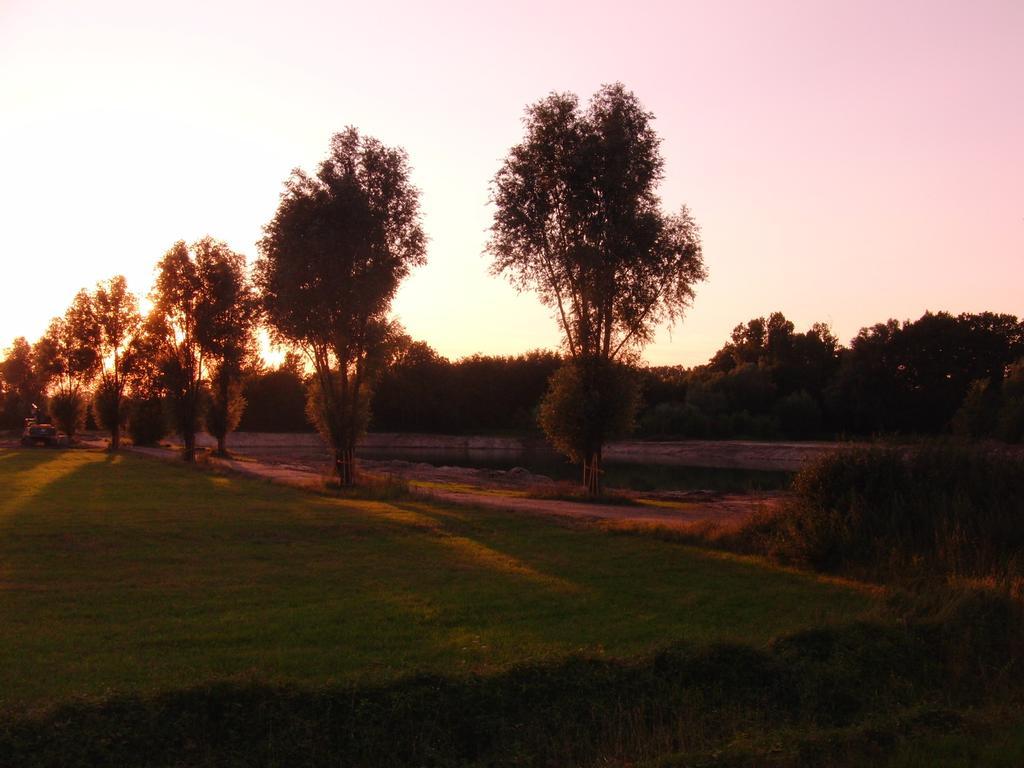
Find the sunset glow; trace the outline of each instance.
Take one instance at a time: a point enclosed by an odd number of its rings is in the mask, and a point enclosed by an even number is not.
[[[213,235],[252,258],[291,168],[313,168],[325,153],[330,135],[348,125],[407,150],[422,199],[429,260],[403,285],[393,310],[411,334],[451,357],[556,346],[559,333],[547,309],[491,275],[482,252],[491,220],[487,188],[505,153],[520,138],[523,107],[553,90],[577,92],[584,100],[603,83],[622,80],[655,115],[667,168],[661,196],[668,211],[687,203],[702,228],[709,277],[683,324],[661,333],[644,355],[651,364],[700,364],[746,319],[780,309],[801,328],[824,320],[845,343],[860,327],[889,318],[916,318],[925,310],[1024,312],[1024,3],[886,2],[568,3],[295,3],[264,9],[260,4],[183,2],[162,6],[105,0],[88,3],[6,0],[0,4],[0,259],[0,349],[18,335],[35,339],[81,288],[121,272],[140,296],[149,290],[155,261],[177,240]]]

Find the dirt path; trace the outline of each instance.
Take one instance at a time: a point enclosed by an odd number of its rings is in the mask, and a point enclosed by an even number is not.
[[[796,471],[819,456],[837,448],[840,444],[832,442],[767,442],[728,440],[614,441],[605,446],[605,459],[609,462],[776,471]],[[467,459],[482,462],[501,462],[510,466],[538,460],[545,462],[562,460],[543,440],[532,438],[416,434],[370,433],[363,438],[359,446],[360,455],[366,457],[391,456],[465,464]],[[323,441],[316,433],[256,433],[236,432],[231,435],[228,446],[246,455],[263,458],[323,459],[327,454]],[[217,443],[206,434],[198,434],[197,445],[212,448]]]
[[[450,503],[473,505],[525,513],[566,517],[578,519],[612,521],[675,528],[687,528],[696,523],[710,523],[719,524],[743,522],[756,512],[770,509],[778,503],[778,495],[754,495],[726,494],[679,502],[673,505],[655,506],[641,501],[634,505],[596,504],[550,499],[467,492],[457,492],[429,489],[420,492],[427,496]]]
[[[633,504],[596,504],[524,495],[537,491],[533,476],[524,479],[521,472],[482,471],[506,476],[484,486],[470,480],[473,470],[410,464],[406,462],[382,462],[362,461],[361,466],[366,474],[378,477],[399,476],[408,481],[414,493],[425,498],[455,504],[490,508],[527,514],[567,517],[581,520],[617,522],[684,529],[699,521],[717,524],[742,522],[756,512],[770,509],[779,503],[782,494],[720,494],[704,491],[632,495]],[[212,466],[308,491],[325,490],[326,473],[305,464],[291,463],[272,463],[241,456],[226,458],[207,456],[204,460]],[[136,454],[167,461],[178,461],[178,452],[169,448],[128,447],[124,449]],[[543,478],[542,493],[570,492],[571,486]],[[396,465],[406,465],[407,472],[394,472]]]

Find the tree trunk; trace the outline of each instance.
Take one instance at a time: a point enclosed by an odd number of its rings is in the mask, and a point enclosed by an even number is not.
[[[195,433],[187,433],[183,435],[184,448],[183,455],[184,462],[195,463],[196,454],[195,449]]]
[[[339,486],[344,487],[349,487],[355,484],[355,466],[354,449],[350,447],[335,450],[335,464]]]
[[[592,497],[599,497],[602,492],[602,479],[603,469],[601,468],[602,456],[601,447],[590,453],[589,458],[584,458],[583,469],[583,483],[587,496]]]
[[[121,421],[121,403],[116,399],[113,411],[113,424],[111,430],[111,435],[110,450],[115,451],[119,450],[120,443]]]
[[[226,445],[226,435],[217,435],[217,456],[227,456]]]

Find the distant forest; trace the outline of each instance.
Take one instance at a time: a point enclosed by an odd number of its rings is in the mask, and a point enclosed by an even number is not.
[[[648,438],[696,438],[805,439],[888,434],[915,435],[950,433],[1015,442],[1024,439],[1024,323],[1012,315],[927,313],[915,321],[890,321],[862,329],[848,347],[841,345],[826,324],[816,324],[802,333],[780,312],[736,326],[726,344],[704,365],[637,368],[643,398],[635,435]],[[409,340],[401,347],[375,389],[371,419],[373,431],[452,433],[523,433],[537,430],[537,407],[561,358],[548,350],[513,356],[474,356],[450,362],[424,342]],[[305,414],[305,388],[298,358],[290,357],[282,367],[250,376],[244,388],[247,405],[238,429],[253,431],[312,431]]]

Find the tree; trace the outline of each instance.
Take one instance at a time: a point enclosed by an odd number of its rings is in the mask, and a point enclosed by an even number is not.
[[[829,392],[832,405],[846,427],[856,432],[891,431],[920,434],[941,432],[948,428],[975,380],[987,380],[997,389],[1009,366],[1024,353],[1024,325],[1015,316],[989,313],[952,315],[945,312],[927,312],[917,320],[900,322],[895,320],[862,329],[842,358],[841,366]]]
[[[575,94],[552,94],[526,109],[524,141],[512,148],[492,183],[492,201],[497,206],[487,250],[493,258],[492,273],[506,275],[519,290],[534,290],[555,311],[571,366],[581,394],[575,401],[558,398],[567,407],[575,407],[584,418],[606,418],[609,425],[632,422],[603,408],[590,410],[586,403],[611,401],[599,391],[614,380],[614,364],[632,360],[662,322],[678,320],[692,300],[696,283],[706,278],[698,227],[685,206],[676,215],[664,215],[656,191],[664,173],[658,138],[651,126],[652,115],[620,84],[602,86],[583,111]],[[588,442],[575,446],[573,453],[582,456],[585,482],[589,493],[599,493],[602,441],[611,433],[596,426],[578,432]],[[567,416],[547,423],[571,423],[578,420]],[[566,435],[551,435],[558,442]]]
[[[286,354],[286,358],[278,368],[248,377],[244,387],[246,406],[239,425],[242,430],[262,432],[304,432],[312,429],[305,412],[306,395],[300,360],[296,362],[296,355],[289,358]]]
[[[594,445],[601,446],[609,439],[632,430],[640,393],[631,371],[622,364],[607,364],[598,369],[599,378],[595,383],[583,366],[569,364],[561,367],[552,375],[547,393],[540,405],[539,421],[555,448],[574,462],[583,464],[585,468],[584,486],[591,492],[600,492],[599,465],[587,462],[587,452]]]
[[[41,379],[36,363],[32,346],[23,336],[14,339],[0,364],[0,391],[3,395],[2,412],[3,426],[9,429],[20,429],[24,419],[30,412],[32,405],[41,403],[45,383]]]
[[[413,267],[425,262],[425,236],[420,225],[419,191],[410,184],[408,158],[403,150],[390,148],[350,127],[332,138],[329,154],[312,176],[297,169],[287,181],[276,214],[266,228],[254,274],[275,339],[302,350],[314,369],[309,403],[311,415],[333,451],[340,485],[354,483],[354,444],[366,425],[370,388],[386,357],[386,349],[395,337],[386,315],[399,285]]]
[[[141,316],[139,312],[137,298],[129,291],[124,276],[119,275],[98,284],[92,298],[92,305],[98,329],[98,348],[101,366],[95,401],[95,410],[101,426],[109,431],[111,436],[110,448],[115,452],[119,448],[121,431],[127,417],[125,405],[126,390],[133,368],[138,360],[138,355],[132,355],[132,345],[141,328]]]
[[[84,420],[86,400],[83,391],[94,379],[100,368],[100,333],[89,294],[83,289],[77,294],[63,317],[53,318],[45,334],[35,344],[35,358],[42,378],[53,391],[51,397],[51,410],[58,427],[72,439]]]
[[[196,257],[210,301],[201,308],[202,341],[208,354],[210,377],[210,398],[206,412],[206,428],[217,441],[218,455],[226,455],[226,436],[237,427],[245,407],[242,378],[247,368],[253,365],[256,357],[255,333],[258,305],[245,270],[245,259],[222,244],[207,238],[196,244]]]
[[[171,403],[175,425],[184,443],[184,460],[195,461],[195,435],[201,422],[207,398],[207,377],[240,342],[249,331],[253,315],[247,307],[248,288],[244,284],[244,257],[230,250],[225,243],[206,237],[189,247],[182,241],[177,242],[158,263],[156,284],[151,297],[154,307],[146,323],[146,333],[158,351],[162,385]]]
[[[131,363],[125,367],[128,374],[127,392],[128,397],[124,407],[127,432],[134,445],[156,445],[168,432],[168,398],[166,392],[164,374],[166,353],[165,348],[166,340],[159,334],[164,330],[161,323],[155,322],[152,311],[131,341],[126,356]]]

